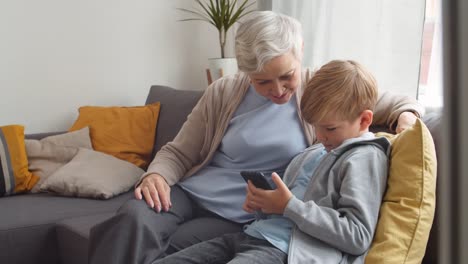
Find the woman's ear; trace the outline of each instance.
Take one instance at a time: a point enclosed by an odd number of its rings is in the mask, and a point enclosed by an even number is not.
[[[370,126],[372,124],[373,118],[373,112],[370,110],[365,110],[361,113],[360,118],[360,129],[363,130],[367,130]]]

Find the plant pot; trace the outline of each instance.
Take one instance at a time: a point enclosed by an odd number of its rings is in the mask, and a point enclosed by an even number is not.
[[[208,78],[208,82],[211,83],[210,78],[211,76],[211,80],[214,81],[218,79],[223,76],[234,74],[238,72],[237,60],[234,58],[214,58],[208,60],[209,74]]]

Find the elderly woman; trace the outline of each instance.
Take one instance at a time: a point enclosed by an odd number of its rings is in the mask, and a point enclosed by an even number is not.
[[[300,23],[292,18],[269,11],[254,12],[238,29],[235,44],[235,50],[240,72],[234,75],[221,78],[208,87],[174,140],[163,147],[157,154],[135,189],[135,198],[122,206],[114,217],[92,229],[90,241],[90,263],[149,263],[158,258],[196,243],[228,233],[241,231],[244,224],[254,220],[254,215],[242,209],[246,193],[246,183],[238,173],[243,170],[257,170],[269,175],[274,171],[281,175],[293,157],[316,141],[313,128],[300,116],[299,103],[306,83],[313,73],[307,69],[302,70],[303,43]],[[423,108],[410,98],[383,93],[379,97],[374,113],[374,124],[385,125],[398,132],[413,124]]]

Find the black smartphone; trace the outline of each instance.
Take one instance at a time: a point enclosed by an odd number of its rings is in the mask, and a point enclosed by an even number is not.
[[[255,187],[267,190],[271,190],[275,189],[275,185],[274,187],[273,184],[269,182],[267,178],[262,172],[254,171],[241,171],[240,173],[246,182],[249,180],[253,183]]]

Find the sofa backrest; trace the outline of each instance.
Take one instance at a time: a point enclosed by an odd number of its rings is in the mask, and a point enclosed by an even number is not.
[[[155,144],[153,150],[153,156],[164,145],[175,137],[190,113],[200,98],[203,93],[203,91],[178,90],[167,86],[153,85],[150,90],[146,100],[146,104],[152,104],[150,103],[160,102],[160,110],[155,139]]]

